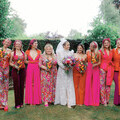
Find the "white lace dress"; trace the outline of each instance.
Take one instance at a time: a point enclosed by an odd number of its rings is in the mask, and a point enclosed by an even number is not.
[[[58,52],[57,57],[57,61],[59,66],[57,76],[56,87],[55,100],[55,104],[57,104],[66,105],[68,100],[68,105],[72,106],[76,105],[75,94],[73,79],[73,70],[71,69],[68,74],[65,73],[64,66],[62,63],[63,58],[69,56],[73,56],[73,51],[61,50],[63,51]]]

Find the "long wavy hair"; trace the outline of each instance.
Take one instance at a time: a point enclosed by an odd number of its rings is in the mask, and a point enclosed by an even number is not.
[[[109,40],[105,39],[104,39],[102,43],[102,45],[101,50],[104,55],[104,48],[105,50],[104,46],[104,42],[107,41],[110,43],[109,47],[108,48],[110,52],[111,48],[111,42]]]
[[[98,49],[98,45],[96,41],[93,41],[89,44],[92,44],[96,55],[97,55],[99,50]],[[91,51],[91,50],[90,49],[90,51]]]
[[[23,51],[23,47],[22,42],[21,40],[15,40],[14,44],[13,45],[12,51],[15,51],[17,49],[15,48],[16,42],[20,42],[21,46],[20,51]]]

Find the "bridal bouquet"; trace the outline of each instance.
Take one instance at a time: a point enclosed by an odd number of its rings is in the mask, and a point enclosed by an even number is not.
[[[82,74],[85,73],[87,66],[86,62],[81,60],[80,62],[80,60],[76,60],[76,65],[75,66],[78,71]]]
[[[75,61],[74,57],[70,56],[66,57],[65,57],[62,62],[65,67],[71,68],[75,65]],[[68,74],[69,72],[69,70],[64,71]]]

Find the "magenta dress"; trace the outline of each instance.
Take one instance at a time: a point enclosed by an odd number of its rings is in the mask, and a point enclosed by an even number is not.
[[[51,102],[49,103],[54,102],[55,98],[55,90],[56,86],[57,72],[57,62],[56,58],[55,58],[51,60],[52,62],[52,69],[51,67],[50,72],[45,71],[47,70],[41,69],[41,84],[42,98],[42,102]],[[43,54],[40,60],[40,65],[43,65],[47,67],[46,64],[46,63],[48,60]]]
[[[41,92],[40,77],[40,69],[38,64],[41,52],[40,50],[37,50],[38,54],[35,59],[34,61],[30,55],[30,50],[27,50],[26,52],[28,59],[29,62],[27,67],[26,80],[25,96],[25,104],[30,104],[32,105],[41,104]]]
[[[90,52],[91,54],[90,50],[87,54],[88,64],[86,72],[86,79],[85,94],[85,99],[84,104],[87,106],[99,106],[100,92],[100,75],[99,66],[97,66],[93,68],[92,69],[91,56]],[[99,57],[98,55],[97,58]]]

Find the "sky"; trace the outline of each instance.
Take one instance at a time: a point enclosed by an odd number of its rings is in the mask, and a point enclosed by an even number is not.
[[[88,29],[91,29],[90,23],[92,22],[93,18],[97,16],[99,12],[99,6],[101,2],[100,0],[8,0],[11,2],[11,6],[22,19],[26,21],[25,22],[27,25],[25,32],[27,35],[30,35],[42,33],[47,31],[56,32],[61,35],[66,36],[68,35],[71,29],[75,29],[82,33],[83,35],[86,34]]]

